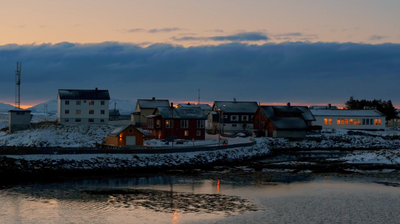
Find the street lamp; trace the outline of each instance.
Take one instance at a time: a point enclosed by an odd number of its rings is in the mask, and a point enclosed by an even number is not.
[[[221,120],[221,113],[220,109],[218,109],[218,113],[219,117],[218,122],[218,126],[219,140],[218,138],[219,142],[218,140],[218,145],[220,145],[220,138],[221,126],[220,128]]]

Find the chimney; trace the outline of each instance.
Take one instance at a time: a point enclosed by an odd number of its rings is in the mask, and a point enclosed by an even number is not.
[[[328,109],[331,109],[331,104],[328,104]]]
[[[287,105],[287,107],[290,107],[290,102],[288,102]]]
[[[173,108],[173,102],[170,103],[171,106],[169,107]]]
[[[233,98],[233,102],[236,102],[236,98]]]
[[[155,100],[155,97],[152,97],[152,100]]]
[[[96,86],[95,91],[98,91],[98,88]]]

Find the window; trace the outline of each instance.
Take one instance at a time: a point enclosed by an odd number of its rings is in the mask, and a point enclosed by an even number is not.
[[[197,130],[196,133],[197,136],[201,136],[201,131],[199,130]]]
[[[81,114],[81,110],[76,110],[76,114]]]
[[[165,127],[168,128],[172,128],[173,126],[172,120],[166,120],[165,123]]]
[[[238,115],[232,115],[231,117],[231,121],[238,121]]]
[[[128,131],[129,133],[133,133],[133,129],[131,127]]]
[[[366,119],[366,125],[369,125],[369,120],[371,119]]]
[[[152,119],[148,119],[148,128],[154,128],[154,120]]]
[[[181,120],[181,128],[188,128],[188,120]]]
[[[205,121],[203,120],[197,120],[197,128],[204,128]]]
[[[101,101],[100,103],[101,105],[105,105],[105,101]]]
[[[66,100],[65,103],[65,105],[69,105],[69,100]]]
[[[69,114],[69,110],[67,108],[65,111],[65,114]]]
[[[232,124],[232,127],[237,127],[237,124]]]
[[[89,110],[89,114],[94,114],[94,110]]]
[[[358,119],[358,125],[361,125],[361,119]]]
[[[366,125],[366,123],[365,119],[362,119],[362,125]]]
[[[81,105],[81,101],[76,101],[76,105]]]
[[[373,119],[370,119],[370,125],[373,125]]]
[[[224,119],[227,119],[227,115],[222,115],[223,120]]]
[[[352,125],[353,125],[353,119],[349,119],[349,124]]]
[[[93,123],[94,121],[94,119],[93,118],[89,118],[88,121],[89,123]]]
[[[340,125],[341,124],[340,119],[337,119],[337,125]]]
[[[375,119],[374,121],[374,125],[377,125],[378,123],[378,119]]]
[[[89,105],[94,105],[94,101],[92,100],[90,100],[89,103]]]
[[[80,120],[82,119],[79,118],[75,119],[75,122],[79,122],[78,123],[82,121]]]
[[[24,115],[25,112],[16,112],[16,115]]]
[[[349,123],[349,119],[345,119],[345,124],[348,125]]]
[[[382,125],[382,120],[380,119],[378,119],[378,125]]]
[[[330,119],[332,118],[328,119],[328,124],[331,125],[332,125],[332,119]]]
[[[187,130],[184,131],[184,136],[189,136],[189,131]]]
[[[99,114],[105,114],[105,110],[104,110],[99,111],[102,112]]]
[[[69,119],[64,119],[64,122],[69,122]]]
[[[324,124],[327,125],[328,123],[328,119],[326,117],[324,120]]]
[[[104,119],[100,119],[100,122],[103,123],[104,123]]]
[[[248,117],[249,119],[248,115],[242,115],[242,121],[249,121],[249,120]]]
[[[344,125],[345,124],[345,120],[343,119],[341,119],[341,125]]]
[[[156,122],[156,127],[159,128],[160,128],[161,124],[161,122],[162,121],[158,120]]]

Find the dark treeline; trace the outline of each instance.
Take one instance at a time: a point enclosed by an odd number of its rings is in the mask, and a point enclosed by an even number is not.
[[[365,100],[366,99],[359,100],[355,100],[352,95],[349,100],[345,103],[345,108],[351,110],[369,108],[374,108],[380,112],[386,115],[386,119],[389,120],[395,118],[397,118],[398,113],[395,108],[392,104],[391,100],[386,101],[382,101],[381,99],[377,100],[375,99],[371,101]]]

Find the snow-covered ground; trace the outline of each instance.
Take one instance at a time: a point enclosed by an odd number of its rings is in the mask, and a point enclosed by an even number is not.
[[[377,164],[391,164],[396,165],[400,164],[400,149],[396,149],[392,150],[384,149],[386,150],[380,150],[371,152],[363,151],[356,151],[351,154],[341,158],[339,159],[345,161],[346,163],[355,164],[366,164],[370,163]]]

